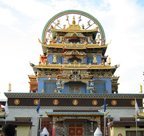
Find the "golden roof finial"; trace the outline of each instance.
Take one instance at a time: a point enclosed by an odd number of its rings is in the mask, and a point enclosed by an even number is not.
[[[79,30],[81,29],[79,25],[80,24],[76,24],[75,17],[74,15],[72,19],[72,25],[71,23],[67,29],[67,30],[71,30],[69,31],[74,30],[72,31],[76,30],[74,31]]]
[[[11,83],[9,83],[8,86],[8,92],[11,92]]]
[[[75,16],[73,16],[72,25],[75,25],[76,24],[75,20]]]

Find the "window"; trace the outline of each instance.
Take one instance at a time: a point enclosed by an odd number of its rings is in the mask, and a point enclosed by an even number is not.
[[[94,84],[96,91],[95,93],[99,93],[100,94],[105,93],[106,89],[105,81],[101,80],[96,80],[95,79]]]
[[[50,81],[45,81],[44,83],[44,87],[45,93],[55,93],[53,92],[56,88],[56,82],[53,80],[48,80]]]

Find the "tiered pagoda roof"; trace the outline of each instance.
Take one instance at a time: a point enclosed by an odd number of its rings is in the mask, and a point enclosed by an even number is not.
[[[72,82],[85,82],[88,86],[89,82],[95,82],[95,84],[98,84],[96,80],[99,79],[105,78],[105,83],[105,84],[109,84],[106,80],[111,79],[113,85],[106,85],[110,87],[104,91],[115,92],[118,90],[110,91],[109,88],[117,89],[118,83],[116,83],[119,77],[115,77],[114,74],[116,70],[119,66],[117,65],[111,66],[111,59],[107,56],[105,54],[108,44],[105,43],[106,40],[104,31],[99,21],[90,15],[84,12],[78,11],[68,11],[63,13],[57,14],[54,18],[50,19],[44,28],[42,36],[42,41],[39,40],[42,46],[43,51],[43,55],[40,55],[40,61],[38,65],[32,65],[36,75],[35,77],[42,80],[45,80],[41,78],[46,78],[50,81],[51,78],[56,83],[58,78],[62,84],[63,81],[63,88],[65,83]],[[87,89],[94,88],[87,86]],[[30,84],[31,88],[34,88],[32,84]],[[61,23],[60,19],[63,19],[62,23]],[[37,86],[41,86],[39,82]],[[84,24],[80,22],[86,22]],[[66,20],[63,18],[66,17]],[[41,80],[36,80],[39,81]]]

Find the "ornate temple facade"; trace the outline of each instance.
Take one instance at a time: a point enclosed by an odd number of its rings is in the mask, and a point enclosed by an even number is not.
[[[67,13],[61,13],[57,15],[50,19],[44,28],[42,36],[42,41],[39,40],[42,46],[43,53],[40,57],[39,64],[35,65],[31,63],[35,73],[35,76],[29,76],[30,80],[31,91],[40,93],[53,94],[59,93],[60,94],[106,94],[117,93],[118,83],[117,84],[118,77],[114,76],[114,73],[118,66],[118,65],[111,66],[111,58],[105,55],[106,50],[108,45],[104,42],[106,41],[104,31],[101,25],[97,19],[86,13],[80,12],[72,12],[68,11]]]
[[[34,136],[39,135],[41,130],[45,127],[48,129],[50,136],[94,136],[94,132],[98,126],[100,128],[104,136],[129,136],[134,130],[135,123],[134,119],[135,111],[135,98],[140,108],[143,107],[143,102],[144,94],[118,94],[118,81],[119,77],[114,75],[114,74],[119,65],[111,65],[111,58],[105,55],[107,47],[105,35],[103,28],[99,21],[96,18],[85,12],[76,10],[70,10],[61,12],[52,17],[46,24],[43,30],[42,36],[42,40],[39,41],[42,47],[43,53],[39,57],[38,64],[29,63],[33,69],[35,75],[29,75],[30,93],[5,93],[8,99],[8,104],[12,115],[7,117],[7,120],[12,121],[21,129],[23,125],[27,130],[27,134]],[[143,130],[144,124],[141,120],[138,124],[138,132],[144,134]],[[21,136],[19,129],[18,130],[19,136]],[[39,108],[37,113],[35,108]]]

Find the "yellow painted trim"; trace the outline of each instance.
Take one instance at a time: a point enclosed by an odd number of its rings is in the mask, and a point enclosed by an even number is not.
[[[71,44],[67,43],[69,44],[60,43],[62,44],[52,43],[51,44],[47,44],[49,45],[45,44],[44,43],[43,47],[50,48],[57,48],[70,49],[82,49],[95,48],[107,48],[108,45],[107,44],[105,45],[89,44]]]
[[[45,65],[36,65],[35,68],[51,69],[104,69],[102,70],[108,69],[112,69],[117,68],[115,66],[103,65],[88,64],[49,64]]]

